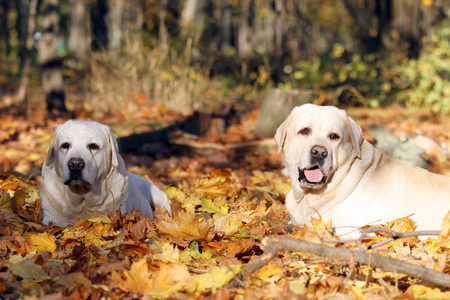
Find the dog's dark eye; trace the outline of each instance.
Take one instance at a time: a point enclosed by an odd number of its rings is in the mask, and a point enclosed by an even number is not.
[[[340,139],[340,136],[334,133],[330,134],[329,138],[332,140],[336,140]]]
[[[309,134],[310,130],[309,128],[304,128],[300,130],[299,133],[300,134],[305,135]]]
[[[89,150],[99,150],[100,148],[97,144],[93,143],[92,143],[88,145]]]
[[[66,150],[70,148],[70,144],[66,142],[67,143],[63,143],[60,147],[62,149]]]

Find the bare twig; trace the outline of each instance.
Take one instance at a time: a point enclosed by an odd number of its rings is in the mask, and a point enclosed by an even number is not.
[[[381,246],[397,239],[410,237],[427,236],[438,236],[440,233],[440,231],[423,231],[401,232],[397,232],[388,228],[368,228],[362,230],[360,237],[357,241],[358,245],[358,249],[362,251],[366,251]],[[392,236],[385,240],[375,244],[369,246],[365,248],[362,248],[362,243],[363,239],[367,237],[368,234],[372,233],[376,233],[379,232],[383,232]]]
[[[333,259],[347,261],[354,259],[355,262],[367,265],[373,268],[379,268],[384,271],[401,273],[413,277],[421,279],[425,282],[441,287],[450,288],[450,275],[423,267],[404,262],[390,257],[384,257],[377,253],[367,253],[360,251],[356,251],[328,246],[322,244],[314,243],[288,238],[274,236],[263,239],[262,243],[265,247],[265,251],[258,259],[251,263],[239,274],[240,278],[244,278],[256,272],[276,256],[280,251],[293,251],[311,253]],[[236,282],[231,281],[234,285]]]

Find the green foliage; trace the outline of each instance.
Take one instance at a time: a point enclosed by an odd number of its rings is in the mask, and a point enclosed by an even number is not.
[[[432,42],[425,45],[423,53],[418,60],[410,60],[407,64],[400,66],[398,74],[400,79],[408,88],[403,92],[399,93],[399,97],[405,99],[405,102],[408,107],[424,107],[436,113],[450,113],[450,28],[445,27],[438,30],[437,34],[433,37]]]
[[[297,63],[288,81],[280,85],[285,88],[298,88],[309,89],[313,88],[328,89],[334,89],[344,86],[348,88],[338,88],[338,101],[341,103],[374,107],[396,103],[403,104],[410,108],[425,108],[437,113],[450,113],[450,28],[443,26],[438,28],[432,40],[425,43],[423,50],[419,59],[410,61],[406,56],[406,52],[401,49],[397,49],[382,59],[379,54],[369,54],[363,55],[346,53],[344,46],[336,42],[331,49],[330,57],[322,57],[316,56],[312,61],[301,61]],[[353,94],[349,97],[342,91],[349,91]]]

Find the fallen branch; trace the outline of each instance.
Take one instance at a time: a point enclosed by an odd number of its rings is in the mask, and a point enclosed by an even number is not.
[[[373,268],[379,268],[384,271],[401,273],[413,277],[418,278],[427,283],[441,287],[450,288],[450,275],[423,267],[401,261],[390,257],[382,256],[377,253],[367,253],[360,251],[356,251],[328,246],[323,244],[314,243],[288,238],[274,236],[263,239],[262,243],[265,248],[264,252],[260,257],[250,264],[239,274],[240,278],[244,278],[256,272],[276,256],[280,251],[290,251],[310,253],[332,259],[347,261],[353,260],[358,263],[367,265]]]

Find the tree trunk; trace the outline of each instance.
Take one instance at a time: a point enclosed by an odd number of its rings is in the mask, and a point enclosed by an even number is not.
[[[289,90],[284,90],[277,89],[273,90],[268,90],[263,100],[255,131],[258,134],[265,137],[274,137],[276,130],[279,126],[287,117],[293,108],[306,103],[311,103],[316,98],[316,94],[311,90],[299,90],[295,89]]]
[[[159,17],[159,36],[161,48],[162,53],[166,56],[169,50],[169,36],[168,31],[166,26],[166,22],[167,10],[168,0],[161,0],[159,6],[160,4]]]
[[[113,54],[117,57],[120,55],[120,49],[122,37],[122,18],[123,4],[123,0],[109,0],[110,19],[110,23],[108,25],[108,30],[109,48]]]
[[[3,39],[5,42],[5,48],[6,56],[8,56],[11,50],[10,35],[9,36],[8,23],[8,13],[10,8],[9,6],[9,2],[7,1],[1,1],[0,4],[0,41]]]
[[[43,0],[44,11],[42,23],[42,38],[38,43],[38,52],[42,67],[41,81],[43,89],[46,95],[47,109],[50,113],[54,110],[61,112],[66,112],[67,110],[65,104],[65,96],[63,88],[62,62],[58,55],[59,9],[58,5],[60,1],[56,0]]]
[[[68,42],[67,48],[69,53],[78,61],[83,61],[87,59],[88,55],[88,43],[86,23],[86,6],[83,0],[70,0],[70,22]]]
[[[31,0],[29,7],[28,29],[24,54],[23,61],[23,66],[20,84],[17,97],[19,102],[23,102],[26,98],[29,79],[29,75],[31,64],[31,56],[33,45],[33,35],[35,30],[36,24],[36,20],[37,6],[38,0]]]
[[[232,34],[232,12],[231,5],[229,0],[225,0],[223,1],[219,1],[219,5],[221,5],[222,12],[221,17],[222,15],[221,21],[219,29],[220,35],[221,37],[219,51],[222,53],[226,53],[231,48]]]
[[[108,33],[106,19],[107,21],[108,9],[107,0],[97,0],[90,8],[91,34],[92,38],[91,43],[91,49],[94,51],[100,51],[108,49]]]
[[[409,58],[418,58],[420,50],[420,26],[419,28],[421,22],[420,17],[420,0],[404,0],[402,1],[393,1],[393,23],[394,29],[398,32],[400,40],[398,42],[408,44],[408,54]]]
[[[283,51],[284,29],[285,17],[284,0],[276,0],[275,3],[276,20],[275,21],[275,67],[274,71],[275,75],[275,81],[277,82],[281,76],[283,59]]]

